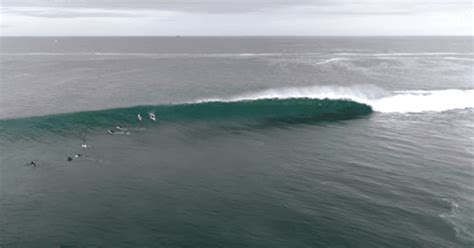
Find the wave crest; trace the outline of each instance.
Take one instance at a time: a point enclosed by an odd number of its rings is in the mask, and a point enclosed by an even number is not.
[[[305,87],[274,89],[240,95],[223,99],[205,99],[189,103],[148,106],[143,106],[71,113],[34,117],[0,120],[0,134],[4,137],[8,136],[17,137],[21,136],[30,137],[40,135],[46,132],[71,134],[76,133],[81,133],[100,128],[109,128],[119,125],[135,126],[140,125],[151,125],[155,122],[146,118],[149,113],[154,113],[159,122],[185,122],[198,120],[205,121],[258,122],[272,125],[272,123],[311,123],[322,121],[346,120],[368,115],[374,111],[385,113],[413,113],[429,111],[444,111],[458,109],[474,108],[474,90],[470,89],[466,90],[457,89],[426,91],[425,90],[388,92],[372,86],[346,87],[315,87]],[[138,113],[144,117],[143,121],[139,123],[137,119]]]
[[[385,113],[408,113],[433,112],[439,112],[457,109],[463,109],[474,108],[474,89],[468,89],[425,90],[400,91],[388,92],[376,87],[365,85],[367,86],[347,87],[321,86],[299,87],[276,89],[272,89],[240,95],[224,99],[220,98],[201,100],[197,102],[214,101],[238,101],[277,98],[276,99],[299,98],[322,99],[328,99],[337,100],[344,99],[353,101],[371,106],[374,111]]]

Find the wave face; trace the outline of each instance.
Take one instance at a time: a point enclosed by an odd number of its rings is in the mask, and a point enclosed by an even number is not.
[[[376,87],[367,85],[368,86],[346,87],[337,87],[331,86],[323,87],[319,86],[273,89],[241,95],[225,99],[210,99],[216,101],[237,101],[263,99],[275,98],[276,99],[299,98],[322,99],[344,99],[368,105],[376,112],[387,113],[409,113],[432,112],[439,112],[458,109],[465,109],[474,108],[474,89],[468,89],[426,90],[400,91],[388,92]],[[208,99],[201,101],[210,101]]]
[[[71,132],[81,133],[95,128],[111,128],[117,125],[135,125],[139,123],[137,117],[139,113],[143,118],[141,125],[151,125],[155,122],[148,118],[150,113],[155,113],[158,122],[184,122],[196,120],[213,121],[223,120],[236,121],[260,121],[294,123],[306,123],[322,121],[343,120],[355,118],[372,113],[371,107],[365,104],[347,100],[314,99],[306,98],[290,98],[288,99],[265,99],[234,101],[212,101],[169,105],[143,106],[95,111],[71,113],[15,119],[0,120],[0,133],[15,135],[33,135],[40,130],[56,133]]]
[[[148,118],[149,113],[154,113],[157,117],[158,123],[167,122],[210,121],[262,122],[266,125],[278,123],[312,123],[320,121],[346,120],[368,115],[374,111],[384,113],[403,113],[438,112],[459,109],[465,109],[474,108],[474,89],[464,90],[459,89],[424,91],[425,90],[388,92],[372,86],[344,87],[327,87],[316,86],[292,88],[273,89],[226,98],[204,99],[189,103],[148,106],[141,106],[103,110],[60,114],[44,116],[13,119],[0,120],[0,133],[5,137],[10,135],[14,137],[23,136],[31,137],[45,131],[55,133],[81,133],[100,128],[112,128],[118,125],[137,127],[139,123],[136,116],[140,114],[143,118],[140,127],[156,123]]]

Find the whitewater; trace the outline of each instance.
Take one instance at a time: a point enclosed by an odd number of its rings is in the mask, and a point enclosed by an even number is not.
[[[458,109],[465,109],[474,108],[474,89],[456,89],[434,90],[417,90],[395,91],[390,92],[374,86],[365,85],[363,86],[344,87],[326,86],[292,87],[288,88],[270,89],[251,93],[247,93],[227,98],[212,98],[200,100],[196,102],[219,101],[225,102],[265,99],[278,99],[299,98],[345,100],[350,100],[371,106],[374,111],[384,113],[409,113],[432,112],[439,112]]]

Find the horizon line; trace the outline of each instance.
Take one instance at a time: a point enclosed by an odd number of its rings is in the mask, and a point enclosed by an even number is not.
[[[309,37],[474,37],[474,34],[467,35],[461,34],[448,35],[444,34],[415,35],[355,35],[185,35],[177,34],[175,35],[0,35],[0,38],[45,38],[64,37],[79,38],[83,37],[85,38],[89,37],[94,38],[94,37],[101,38],[138,38],[142,37],[144,38],[148,37],[165,38],[174,38],[197,37],[210,38],[241,37],[302,37],[300,38]]]

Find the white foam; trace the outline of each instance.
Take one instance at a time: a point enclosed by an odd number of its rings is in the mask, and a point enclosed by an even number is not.
[[[374,86],[366,85],[351,87],[321,86],[299,87],[272,89],[257,92],[249,93],[227,98],[217,98],[200,100],[197,102],[216,101],[222,101],[226,102],[275,98],[279,99],[294,98],[335,99],[345,99],[370,105],[374,111],[385,113],[409,113],[432,112],[439,112],[457,109],[461,109],[474,108],[474,89],[468,89],[424,90],[397,91],[389,92]]]
[[[444,57],[444,59],[448,60],[452,60],[465,61],[474,61],[474,58],[457,57]]]
[[[474,55],[474,53],[470,52],[425,52],[403,53],[396,53],[398,52],[390,53],[356,53],[346,52],[344,53],[334,53],[334,55],[349,56],[363,56],[374,57],[395,56],[407,57],[414,56],[469,56]]]
[[[331,58],[317,63],[315,63],[319,65],[324,64],[335,62],[343,60],[348,60],[345,58]]]
[[[379,99],[369,102],[375,111],[384,112],[400,112],[404,113],[423,112],[431,111],[438,112],[456,109],[474,108],[474,90],[447,89],[449,90],[444,90],[408,92],[398,92],[397,94]]]

